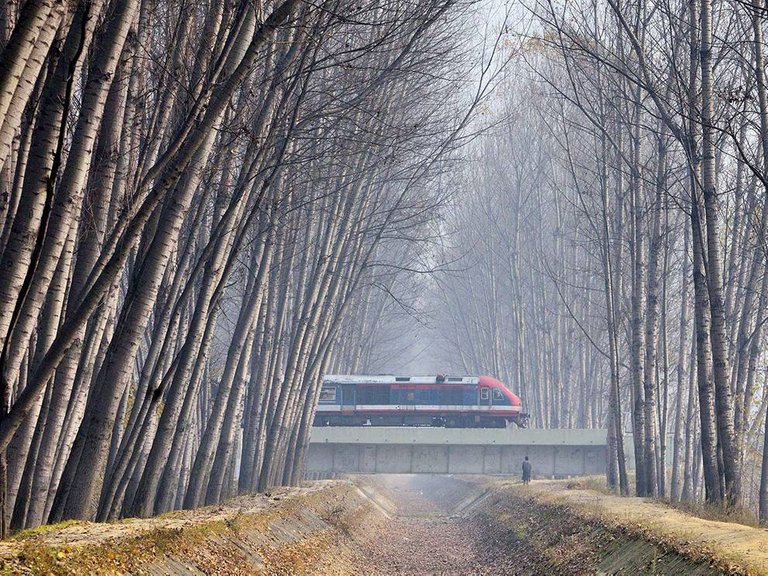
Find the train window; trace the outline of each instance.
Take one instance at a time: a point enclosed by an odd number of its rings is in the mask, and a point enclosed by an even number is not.
[[[463,390],[459,389],[451,388],[449,389],[440,389],[440,395],[439,404],[444,405],[459,405],[463,404]]]
[[[382,386],[359,386],[357,389],[357,403],[365,405],[382,405],[389,404],[390,399],[389,386],[384,385]]]
[[[462,382],[464,378],[460,377],[449,377],[448,380],[450,382]]]
[[[320,396],[319,400],[321,403],[326,402],[336,402],[336,386],[323,386],[320,392]]]
[[[489,389],[484,387],[480,389],[480,399],[483,400],[488,400],[490,396]]]
[[[503,399],[503,395],[500,389],[493,389],[493,399],[496,400],[501,400]]]

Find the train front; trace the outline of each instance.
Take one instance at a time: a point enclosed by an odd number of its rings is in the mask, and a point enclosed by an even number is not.
[[[499,380],[490,376],[480,376],[478,379],[478,386],[482,388],[486,387],[492,390],[494,399],[503,400],[503,405],[499,405],[495,400],[494,406],[499,412],[498,416],[502,416],[507,420],[514,423],[521,428],[526,428],[530,417],[528,413],[522,412],[522,401],[517,395],[513,393]]]

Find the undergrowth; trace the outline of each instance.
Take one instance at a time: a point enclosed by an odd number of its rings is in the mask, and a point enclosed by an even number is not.
[[[673,501],[669,498],[647,498],[648,500],[657,502],[701,519],[739,524],[751,527],[761,527],[755,515],[749,508],[728,506],[706,502],[693,502]],[[618,495],[618,491],[608,487],[605,476],[589,476],[576,478],[566,481],[565,488],[569,490],[589,490],[604,494]],[[633,495],[634,481],[630,485],[630,496]]]
[[[702,519],[722,522],[733,523],[755,528],[760,528],[759,521],[753,512],[747,508],[739,506],[728,506],[706,502],[693,502],[673,501],[669,499],[659,499],[659,501],[677,510]]]
[[[617,494],[617,491],[608,487],[606,479],[604,476],[587,476],[571,479],[566,481],[565,488],[569,490],[590,490],[607,494]]]
[[[41,535],[59,531],[72,526],[88,524],[87,522],[79,520],[66,520],[61,522],[53,524],[45,524],[40,526],[19,531],[13,534],[10,538],[10,540],[24,541],[24,540],[33,539]]]

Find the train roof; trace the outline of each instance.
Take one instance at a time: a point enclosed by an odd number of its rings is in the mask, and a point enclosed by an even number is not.
[[[466,376],[436,375],[402,375],[380,374],[378,375],[326,375],[322,378],[324,383],[351,384],[396,384],[401,383],[424,384],[477,384],[482,380],[490,380],[490,377]],[[501,385],[501,383],[493,379]]]

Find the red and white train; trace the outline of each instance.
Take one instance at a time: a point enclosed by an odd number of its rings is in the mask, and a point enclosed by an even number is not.
[[[513,423],[520,427],[526,427],[529,415],[522,412],[521,399],[507,389],[501,381],[489,376],[406,376],[384,375],[326,375],[323,381],[314,422],[315,426],[358,426],[362,425],[389,426],[501,427]]]

